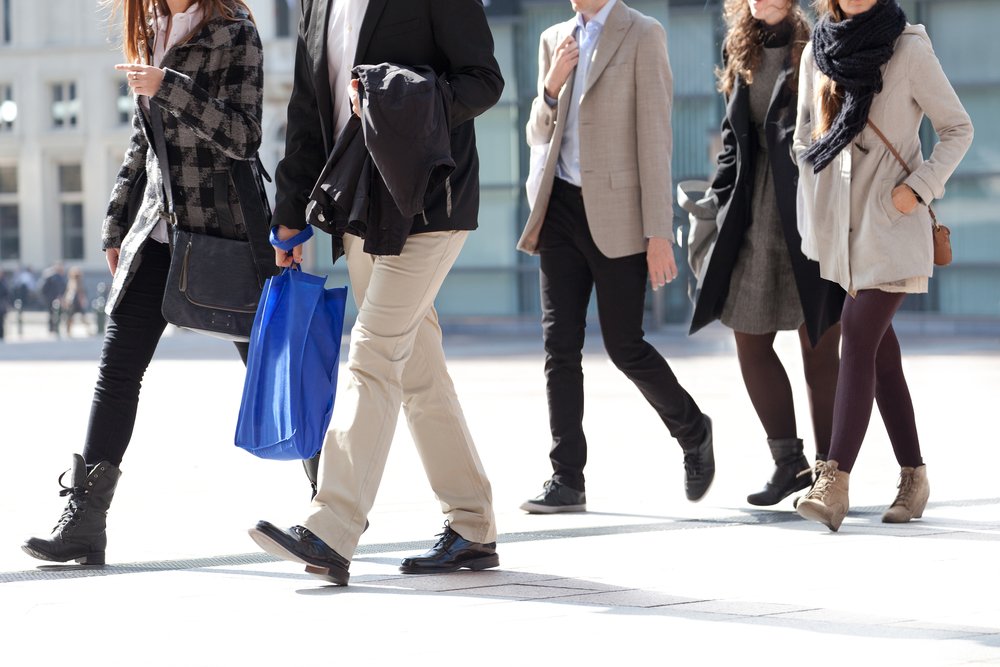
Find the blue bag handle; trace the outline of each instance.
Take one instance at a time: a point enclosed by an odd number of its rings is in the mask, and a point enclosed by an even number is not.
[[[269,239],[271,245],[284,251],[288,252],[292,250],[297,246],[302,244],[309,240],[314,234],[312,225],[307,225],[304,229],[294,236],[286,240],[280,240],[277,236],[277,227],[272,228]]]

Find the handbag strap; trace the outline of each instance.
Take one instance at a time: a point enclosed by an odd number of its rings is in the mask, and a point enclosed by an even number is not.
[[[168,216],[170,224],[176,225],[176,215],[170,177],[170,173],[163,127],[162,113],[157,103],[148,97],[149,103],[150,117],[155,149],[160,168]]]
[[[903,168],[908,176],[913,172],[897,150],[880,129],[868,118],[867,123],[878,136]],[[932,219],[932,225],[935,229],[940,225],[932,208],[928,205],[928,210]]]

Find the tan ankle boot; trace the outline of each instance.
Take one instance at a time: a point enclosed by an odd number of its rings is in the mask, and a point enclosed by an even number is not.
[[[929,497],[929,486],[925,464],[916,468],[908,467],[901,468],[897,496],[882,518],[883,523],[904,523],[916,518],[921,518]]]
[[[831,460],[826,462],[819,477],[813,487],[799,503],[796,508],[798,513],[805,518],[822,523],[836,533],[848,511],[849,503],[848,498],[849,474],[839,470],[837,461]]]

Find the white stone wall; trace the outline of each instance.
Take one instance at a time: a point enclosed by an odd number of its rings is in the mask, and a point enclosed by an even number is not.
[[[12,130],[0,129],[0,166],[18,166],[18,192],[16,196],[20,219],[20,260],[5,260],[0,267],[11,270],[21,263],[39,270],[62,258],[58,178],[58,164],[78,162],[83,165],[84,259],[67,263],[82,266],[88,273],[106,271],[100,244],[100,229],[108,197],[128,140],[130,126],[120,124],[117,109],[119,74],[112,68],[123,60],[107,12],[94,0],[10,0],[10,17],[0,17],[10,22],[10,43],[0,43],[0,86],[11,85],[18,113]],[[261,158],[272,172],[282,148],[279,138],[291,85],[294,39],[276,39],[274,2],[286,0],[250,0],[265,46],[265,104]],[[79,104],[78,126],[72,128],[53,128],[51,117],[51,84],[61,81],[76,81]]]

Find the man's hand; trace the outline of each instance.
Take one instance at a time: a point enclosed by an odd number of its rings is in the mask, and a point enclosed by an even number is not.
[[[657,290],[677,277],[678,272],[673,253],[673,245],[671,241],[665,238],[652,237],[648,239],[647,256],[647,261],[650,280],[653,291]]]
[[[558,98],[559,92],[568,79],[570,74],[576,66],[579,60],[579,48],[574,37],[569,34],[556,49],[554,56],[544,82],[545,94],[552,98]]]
[[[359,87],[359,79],[352,79],[349,85],[349,89],[348,93],[352,108],[354,114],[360,118],[361,114],[360,96],[358,91]]]
[[[126,72],[127,83],[135,94],[151,97],[157,93],[162,83],[165,73],[163,69],[157,68],[152,66],[139,64],[117,64],[114,69]]]
[[[120,256],[120,248],[108,248],[106,251],[106,260],[113,277],[115,275],[117,270]]]
[[[901,184],[893,189],[891,194],[894,207],[900,212],[904,214],[909,214],[916,208],[918,201],[914,192],[907,184]]]
[[[294,247],[291,252],[288,252],[276,247],[275,248],[276,265],[280,267],[291,267],[293,263],[297,264],[301,264],[302,258],[302,250],[303,246],[301,244]],[[291,238],[297,235],[301,230],[289,228],[280,224],[277,228],[277,235],[278,239],[283,241]]]

